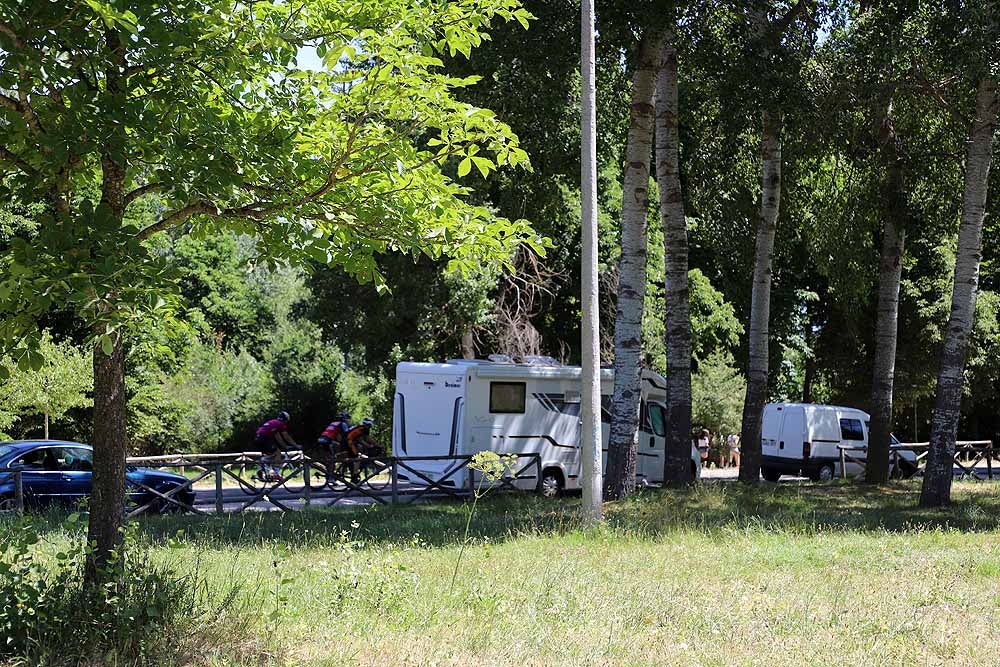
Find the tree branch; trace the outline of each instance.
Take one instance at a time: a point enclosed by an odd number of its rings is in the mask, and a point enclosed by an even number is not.
[[[0,148],[0,159],[14,165],[27,175],[33,176],[37,176],[38,172],[32,166],[2,145]]]
[[[142,241],[159,232],[168,230],[182,223],[194,215],[204,213],[210,213],[217,214],[218,209],[209,201],[202,200],[198,202],[190,204],[169,214],[162,218],[157,222],[143,229],[134,236],[137,240]]]
[[[141,197],[145,195],[158,190],[162,187],[163,183],[159,182],[152,182],[139,187],[125,194],[124,203],[126,207]]]
[[[772,33],[777,38],[783,35],[798,16],[804,14],[808,21],[815,23],[809,11],[807,0],[799,0],[786,14],[772,23],[771,27]]]

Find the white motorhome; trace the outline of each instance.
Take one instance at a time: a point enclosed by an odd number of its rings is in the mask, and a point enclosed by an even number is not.
[[[468,455],[491,450],[500,454],[517,453],[540,453],[543,493],[549,495],[580,488],[582,479],[580,442],[581,372],[580,367],[502,363],[485,360],[452,360],[446,363],[424,363],[404,362],[397,365],[393,426],[393,455],[401,457],[432,457]],[[663,377],[651,371],[643,372],[637,477],[640,484],[660,484],[663,479],[666,415],[664,406],[666,385]],[[472,482],[467,469],[449,473],[456,461],[440,460],[410,461],[408,465],[447,486],[464,487]],[[603,439],[605,455],[608,442],[613,369],[601,369]],[[530,469],[516,484],[521,488],[535,488],[538,479]],[[700,459],[697,449],[692,447],[692,474],[700,478]],[[409,477],[404,469],[399,476],[405,480]]]
[[[855,459],[866,460],[869,434],[869,415],[859,409],[826,405],[786,403],[773,403],[765,406],[762,422],[762,477],[775,483],[783,474],[807,476],[815,480],[831,480],[840,473],[840,445],[857,448],[847,452]],[[907,476],[916,470],[916,457],[910,450],[900,450],[898,475]],[[857,474],[862,470],[859,464],[847,462],[847,474]],[[898,440],[892,435],[891,444],[898,444]]]

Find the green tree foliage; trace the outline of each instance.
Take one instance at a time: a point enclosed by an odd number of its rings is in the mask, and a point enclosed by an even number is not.
[[[0,358],[0,365],[4,368],[7,378],[0,386],[0,430],[6,430],[18,422],[34,422],[33,418],[41,417],[41,435],[46,438],[50,437],[49,421],[60,422],[72,409],[92,406],[93,371],[89,357],[69,341],[54,341],[48,331],[41,334],[37,355],[24,356],[17,362],[10,358]]]
[[[735,367],[735,360],[730,352],[722,351],[714,351],[701,361],[692,377],[692,423],[697,428],[708,428],[715,437],[733,433],[739,433],[746,385],[745,379]]]

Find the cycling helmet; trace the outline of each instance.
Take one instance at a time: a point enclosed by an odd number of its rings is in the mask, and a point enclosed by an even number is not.
[[[282,411],[277,414],[277,419],[284,422],[288,422],[290,421],[290,417],[289,413],[285,411]]]
[[[372,418],[366,418],[362,421],[362,425],[365,426],[369,427],[373,426],[375,422]]]
[[[345,422],[349,422],[350,420],[350,415],[349,413],[345,411],[341,411],[338,416],[339,420]]]

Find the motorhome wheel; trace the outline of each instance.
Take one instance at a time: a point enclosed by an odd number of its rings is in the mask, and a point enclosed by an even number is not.
[[[558,470],[546,470],[543,475],[541,491],[543,497],[550,498],[555,498],[562,494],[563,484],[562,476]]]
[[[830,481],[834,479],[835,475],[834,463],[823,463],[817,471],[815,478],[818,481]]]

